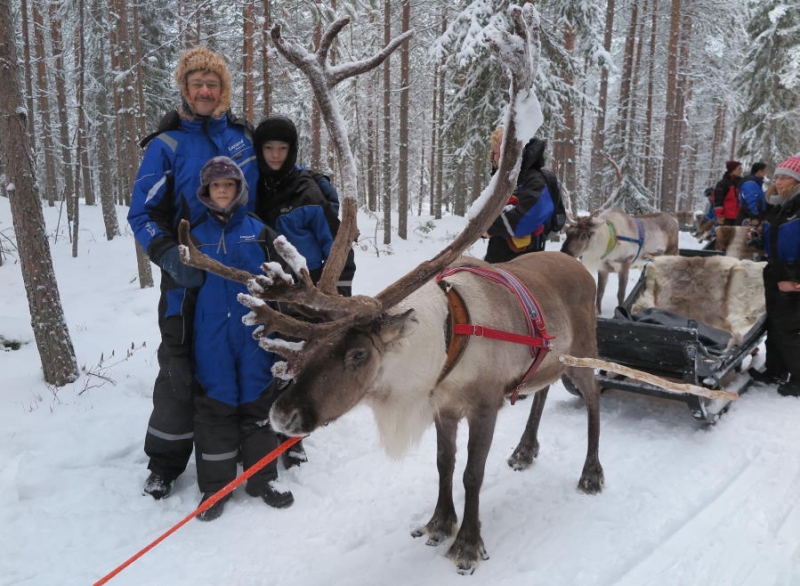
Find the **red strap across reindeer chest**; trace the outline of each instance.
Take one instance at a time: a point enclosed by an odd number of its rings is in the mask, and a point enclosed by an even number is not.
[[[520,389],[533,375],[550,349],[549,341],[554,338],[548,334],[542,313],[535,299],[526,286],[512,274],[498,268],[491,269],[465,266],[445,269],[435,280],[441,285],[442,279],[462,271],[470,272],[502,285],[514,293],[526,319],[529,335],[527,336],[470,323],[468,311],[461,296],[451,287],[444,287],[450,309],[448,336],[448,345],[447,360],[438,381],[443,380],[456,364],[465,350],[468,336],[479,336],[497,340],[526,345],[530,347],[533,360],[531,365],[511,395],[511,404],[515,403]]]

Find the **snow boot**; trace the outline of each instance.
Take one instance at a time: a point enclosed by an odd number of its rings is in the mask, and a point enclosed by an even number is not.
[[[288,469],[302,464],[308,461],[308,459],[301,440],[289,448],[282,456],[282,460],[285,468]]]
[[[252,496],[260,496],[266,504],[274,508],[289,508],[294,502],[293,493],[281,485],[275,480],[271,480],[266,482],[261,490],[248,484],[245,489],[248,494]]]
[[[793,381],[789,381],[779,385],[777,391],[782,396],[800,397],[800,385],[799,385]]]
[[[168,497],[171,492],[173,481],[155,472],[151,472],[144,484],[143,489],[143,494],[150,496],[156,500],[160,500]]]
[[[227,494],[210,507],[196,516],[197,519],[201,521],[211,521],[220,517],[223,513],[226,502],[230,499],[231,495]],[[201,505],[212,496],[216,493],[213,492],[203,493],[203,496],[199,504]]]
[[[747,372],[754,382],[766,385],[778,385],[786,382],[788,377],[787,375],[779,375],[767,370],[763,372],[751,367]]]

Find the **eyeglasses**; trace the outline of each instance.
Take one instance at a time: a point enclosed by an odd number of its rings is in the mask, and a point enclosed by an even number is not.
[[[219,89],[221,84],[216,81],[194,80],[188,84],[191,89],[196,90],[201,90],[205,86],[208,90],[213,91]]]

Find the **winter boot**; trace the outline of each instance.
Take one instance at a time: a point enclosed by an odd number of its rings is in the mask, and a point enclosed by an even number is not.
[[[214,504],[204,511],[198,514],[196,518],[201,521],[211,521],[220,517],[223,513],[225,504],[229,500],[231,495],[227,494]],[[204,493],[199,505],[201,505],[212,496],[216,493],[213,492]]]
[[[779,375],[767,370],[762,372],[754,368],[747,369],[749,375],[754,382],[766,385],[776,385],[785,383],[787,379],[787,375]]]
[[[282,460],[285,468],[288,469],[302,464],[308,461],[308,459],[301,440],[289,448],[282,456]]]
[[[168,497],[171,492],[173,481],[155,472],[151,472],[144,484],[143,489],[143,494],[152,496],[156,500],[160,500]]]
[[[800,397],[800,385],[793,380],[779,385],[777,391],[782,396]]]
[[[294,503],[294,498],[292,493],[275,480],[271,480],[266,482],[260,490],[256,487],[247,484],[246,491],[250,496],[260,496],[266,504],[274,508],[287,508]]]

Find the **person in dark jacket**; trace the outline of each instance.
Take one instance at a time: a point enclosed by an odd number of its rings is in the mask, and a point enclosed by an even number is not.
[[[742,164],[738,161],[732,160],[726,162],[726,170],[721,180],[716,184],[714,194],[714,202],[716,218],[719,225],[736,225],[736,220],[739,213],[739,183],[742,172]]]
[[[231,78],[223,57],[203,47],[198,47],[182,53],[174,76],[182,95],[182,105],[166,129],[150,137],[134,183],[128,220],[137,241],[152,261],[161,268],[161,294],[158,310],[161,343],[157,352],[159,368],[153,391],[153,408],[145,437],[144,450],[148,457],[150,473],[142,491],[156,499],[166,498],[170,494],[174,480],[185,470],[193,449],[193,426],[194,414],[192,394],[196,385],[192,375],[191,342],[194,296],[205,277],[203,272],[179,262],[177,244],[177,225],[183,217],[194,223],[205,216],[207,209],[196,198],[202,166],[214,156],[225,155],[231,157],[241,169],[250,188],[255,190],[258,174],[250,127],[230,114]]]
[[[547,141],[534,137],[524,147],[521,166],[515,190],[504,210],[488,229],[489,242],[484,260],[491,263],[505,262],[525,253],[544,250],[545,243],[558,200],[558,182],[554,174],[544,168]],[[495,146],[495,138],[493,134],[493,173],[496,168],[499,155],[499,145]]]
[[[279,234],[283,236],[305,257],[310,276],[315,283],[319,280],[340,224],[336,211],[324,196],[317,180],[311,171],[297,165],[298,149],[298,133],[295,124],[286,116],[274,115],[261,121],[254,132],[254,144],[260,172],[255,210],[258,216]],[[350,296],[352,291],[352,281],[355,271],[354,253],[350,249],[346,264],[336,285],[340,295]],[[287,468],[307,460],[302,442],[297,442],[284,454],[283,461]]]
[[[763,219],[767,209],[767,205],[763,185],[764,179],[767,173],[767,164],[762,161],[753,164],[751,168],[751,174],[743,180],[739,187],[740,193],[740,210],[737,219],[737,223],[741,225],[748,225],[757,226]]]
[[[193,341],[195,374],[200,388],[195,395],[195,452],[198,480],[203,502],[236,478],[239,450],[245,471],[278,446],[279,440],[267,422],[274,394],[271,370],[275,356],[260,347],[252,335],[256,326],[244,325],[242,318],[250,311],[236,299],[238,294],[247,292],[246,286],[209,273],[197,293]],[[192,227],[191,233],[198,249],[224,265],[259,274],[262,263],[278,259],[267,249],[277,235],[255,216],[247,214],[248,189],[244,176],[238,165],[229,157],[214,157],[203,167],[197,199],[208,208],[207,216]],[[271,507],[286,508],[294,502],[293,494],[277,483],[277,464],[274,460],[249,478],[244,490],[252,496],[259,496]],[[206,521],[219,518],[230,494],[197,516]]]
[[[800,154],[788,158],[775,169],[774,178],[775,195],[769,198],[770,208],[766,214],[763,225],[763,246],[768,258],[763,273],[767,316],[766,369],[763,373],[751,369],[751,373],[757,381],[778,384],[778,392],[784,396],[800,396]]]

